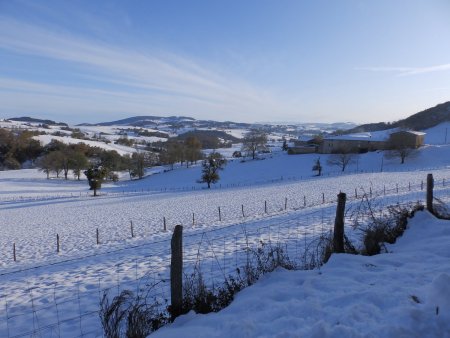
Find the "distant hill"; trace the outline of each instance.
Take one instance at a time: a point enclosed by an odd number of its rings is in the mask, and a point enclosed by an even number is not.
[[[217,130],[193,130],[181,134],[176,137],[176,139],[184,141],[187,138],[193,136],[197,138],[201,142],[203,149],[212,149],[220,147],[218,146],[223,146],[228,143],[231,147],[232,142],[233,143],[241,142],[241,140],[223,131]]]
[[[166,117],[156,116],[136,116],[109,122],[104,122],[93,124],[84,123],[77,126],[111,126],[115,125],[139,127],[156,128],[162,125],[164,125],[166,129],[170,129],[197,128],[249,128],[252,124],[244,123],[237,123],[228,121],[222,122],[207,120],[197,120],[193,118],[184,116],[170,116]]]
[[[68,125],[66,123],[58,122],[51,120],[38,119],[29,117],[15,117],[13,118],[9,118],[6,120],[13,121],[23,122],[30,123],[35,123],[51,125],[66,126]]]
[[[155,116],[136,116],[114,121],[109,122],[105,122],[94,124],[86,124],[88,123],[79,124],[79,126],[106,126],[119,125],[140,126],[150,126],[155,125],[166,122],[171,123],[191,121],[195,121],[195,119],[189,117],[181,116],[171,116],[167,117]]]
[[[354,128],[345,131],[346,134],[364,132],[370,132],[384,130],[394,128],[404,128],[416,130],[422,130],[430,128],[444,122],[450,121],[450,101],[449,101],[431,108],[424,110],[404,119],[395,122],[389,123],[382,122],[378,123],[364,124]]]

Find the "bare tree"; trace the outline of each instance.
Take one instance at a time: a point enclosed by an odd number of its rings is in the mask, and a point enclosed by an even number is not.
[[[77,179],[80,180],[80,177],[83,169],[86,169],[89,165],[89,163],[87,157],[80,151],[74,151],[70,160],[70,164],[74,174]]]
[[[336,166],[340,167],[342,172],[344,172],[346,168],[349,164],[353,163],[354,161],[355,154],[348,152],[347,150],[341,149],[342,150],[337,150],[336,153],[330,155],[327,161],[327,164],[332,166]]]
[[[257,151],[263,150],[265,148],[267,141],[267,135],[263,130],[253,129],[244,135],[242,150],[246,152],[246,153],[250,155],[251,153],[252,158],[255,159]]]
[[[400,145],[398,144],[394,146],[387,152],[386,157],[391,159],[395,158],[399,158],[401,164],[404,164],[406,158],[411,158],[417,156],[417,150],[413,148],[409,147],[405,145]]]
[[[186,166],[189,167],[189,163],[195,163],[203,157],[203,153],[201,151],[202,145],[198,138],[194,136],[189,136],[185,139],[184,143],[184,147],[185,149],[184,153],[186,158]]]

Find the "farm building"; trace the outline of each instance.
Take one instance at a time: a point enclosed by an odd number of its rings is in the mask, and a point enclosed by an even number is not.
[[[294,145],[288,148],[288,154],[303,154],[314,153],[318,152],[319,146],[318,141],[316,138],[308,136],[299,136],[298,139],[292,141]]]
[[[402,147],[417,148],[423,145],[425,133],[421,132],[405,130],[384,130],[386,131],[370,132],[336,136],[324,138],[322,143],[319,148],[319,152],[324,153],[329,153],[352,152],[357,153],[378,150],[386,150],[401,146]]]
[[[418,148],[423,145],[425,133],[421,132],[406,130],[397,131],[390,134],[389,139],[389,143],[390,147],[399,147]]]
[[[363,133],[344,135],[329,137],[323,139],[323,142],[319,148],[319,152],[324,153],[329,153],[352,152],[358,153],[359,152],[364,152],[382,149],[386,149],[387,145],[387,137],[386,133],[370,133],[366,132],[368,133]]]

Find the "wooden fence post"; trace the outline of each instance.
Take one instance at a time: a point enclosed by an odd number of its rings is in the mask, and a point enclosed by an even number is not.
[[[99,241],[99,230],[100,229],[96,228],[96,242],[98,246],[100,242]]]
[[[267,201],[265,201],[264,205],[265,213],[267,213]]]
[[[421,190],[423,190],[423,185],[424,187],[423,179],[421,182]]]
[[[166,223],[166,219],[167,218],[163,217],[163,227],[164,231],[167,231]]]
[[[399,190],[398,183],[396,185],[396,192],[398,195]]]
[[[346,193],[338,193],[338,201],[336,210],[336,214],[334,227],[333,246],[335,253],[344,253],[344,217],[345,213]]]
[[[433,195],[434,181],[433,176],[431,173],[427,175],[427,185],[426,198],[426,202],[427,210],[432,213],[433,213]]]
[[[61,252],[60,251],[60,243],[59,234],[56,235],[57,243],[57,253]]]
[[[385,184],[383,188],[384,194],[385,196],[386,194],[386,189]]]
[[[219,221],[221,221],[221,210],[219,205],[218,209],[219,217]]]
[[[357,192],[357,188],[355,188],[355,198],[357,198],[358,197]]]
[[[133,224],[132,220],[130,221],[130,225],[131,237],[133,238],[134,237],[134,233]]]
[[[303,199],[304,201],[304,207],[306,207],[306,197],[305,194]]]
[[[245,217],[244,210],[244,206],[242,203],[241,207],[242,211],[242,216]]]
[[[174,231],[171,241],[171,265],[170,269],[171,289],[171,313],[172,321],[182,313],[182,304],[183,290],[182,286],[183,264],[182,241],[182,237],[183,227],[180,225],[176,225]]]
[[[13,257],[15,263],[16,261],[16,246],[14,242],[13,244]]]
[[[286,196],[285,198],[285,201],[284,210],[288,209],[287,208],[287,204],[288,200]]]
[[[372,187],[369,187],[369,194],[371,198],[372,196]]]
[[[323,192],[322,194],[322,202],[324,205],[325,201],[325,196]]]
[[[192,226],[195,226],[195,213],[193,213],[192,216]]]

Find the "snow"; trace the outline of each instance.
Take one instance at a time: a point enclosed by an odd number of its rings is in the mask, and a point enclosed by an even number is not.
[[[441,145],[446,144],[450,144],[450,122],[446,122],[438,125],[428,129],[424,131],[426,132],[425,139],[425,144]]]
[[[57,326],[61,336],[79,336],[81,331],[87,336],[101,336],[97,313],[99,296],[104,288],[135,288],[146,276],[158,281],[168,277],[171,231],[177,223],[185,226],[186,269],[191,268],[199,251],[198,244],[205,236],[218,243],[215,253],[222,252],[227,271],[233,268],[228,253],[243,243],[242,229],[247,229],[252,244],[274,235],[286,241],[293,235],[306,242],[315,234],[332,226],[337,192],[344,191],[350,195],[387,190],[383,203],[424,199],[421,183],[429,171],[435,175],[437,192],[448,199],[450,175],[450,144],[439,143],[436,135],[436,142],[422,148],[402,165],[398,159],[387,159],[384,152],[363,153],[341,174],[340,168],[327,165],[328,154],[288,155],[275,147],[258,160],[240,159],[230,161],[221,175],[221,180],[210,191],[197,181],[200,176],[200,164],[168,171],[163,167],[148,169],[145,179],[104,184],[97,199],[92,198],[86,180],[45,179],[45,174],[35,169],[0,172],[0,229],[0,336],[12,335],[54,323],[57,315],[78,318],[65,326]],[[390,248],[390,254],[373,257],[337,255],[320,271],[277,271],[238,295],[236,302],[218,314],[204,315],[189,314],[180,318],[171,326],[160,331],[157,335],[172,337],[183,331],[186,336],[305,336],[317,337],[338,336],[371,337],[386,332],[386,336],[431,337],[444,335],[448,326],[449,234],[444,221],[437,221],[426,213],[420,213],[403,238]],[[320,155],[324,176],[316,178],[310,167]],[[61,237],[61,252],[55,253],[56,233]],[[228,158],[240,145],[221,150]],[[353,239],[359,239],[349,224],[345,232]],[[216,266],[208,271],[219,278],[222,272]],[[12,257],[12,243],[16,245],[17,262]],[[348,209],[356,206],[360,200],[349,200]],[[135,149],[109,144],[125,152]],[[426,134],[440,134],[444,130],[440,127]],[[160,293],[167,298],[167,287],[162,285]],[[96,244],[96,228],[100,234],[100,244]],[[130,222],[134,225],[134,238],[130,234]],[[81,318],[76,317],[82,311],[89,313]],[[411,295],[417,297],[421,303],[413,302]],[[200,254],[207,255],[211,253],[209,248]],[[163,232],[163,218],[168,230]],[[242,204],[245,209],[245,218],[241,212]],[[268,206],[267,215],[264,210],[265,201]],[[222,219],[218,220],[218,206]]]
[[[248,131],[247,129],[225,129],[224,132],[232,136],[237,138],[242,139]]]
[[[398,130],[399,129],[390,129],[386,130],[371,132],[366,132],[351,134],[337,136],[327,137],[326,136],[325,140],[350,140],[373,141],[387,141],[389,137],[390,134]]]
[[[401,337],[450,337],[450,232],[449,221],[439,221],[426,212],[421,212],[411,221],[408,229],[398,243],[389,247],[390,253],[370,257],[335,254],[321,270],[309,271],[286,271],[281,269],[265,277],[254,285],[240,292],[232,304],[220,312],[204,315],[188,314],[177,319],[174,323],[159,330],[152,337],[340,337]]]
[[[65,144],[74,144],[83,143],[90,146],[95,147],[99,147],[106,150],[113,150],[117,151],[121,155],[130,154],[137,151],[134,147],[129,147],[112,143],[107,144],[103,142],[98,141],[86,140],[82,140],[70,137],[64,137],[51,135],[45,134],[47,135],[42,135],[34,136],[33,138],[40,141],[41,145],[45,145],[49,143],[54,139],[61,142]]]

